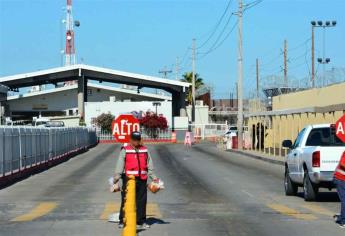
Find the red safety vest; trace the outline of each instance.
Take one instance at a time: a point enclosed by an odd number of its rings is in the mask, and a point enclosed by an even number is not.
[[[334,177],[338,180],[343,181],[345,181],[345,152],[344,152],[337,167],[335,171]]]
[[[136,150],[130,145],[129,145],[125,147],[124,148],[126,152],[125,161],[125,174],[128,176],[132,175],[136,177],[140,177],[140,179],[145,180],[147,180],[148,176],[148,166],[147,162],[148,156],[148,151],[146,147],[142,146]]]

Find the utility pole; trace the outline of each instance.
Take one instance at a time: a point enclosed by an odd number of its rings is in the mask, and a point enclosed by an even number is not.
[[[238,0],[239,5],[238,18],[238,82],[237,86],[238,94],[238,126],[238,149],[241,150],[243,149],[243,90],[242,86],[243,82],[243,59],[242,36],[243,28],[242,30],[243,24],[242,20],[243,14],[243,4],[242,0]]]
[[[180,70],[179,63],[179,57],[176,57],[175,70],[175,79],[178,80],[179,80],[179,74]]]
[[[315,27],[312,22],[312,37],[311,41],[312,39],[311,45],[312,43],[311,54],[311,58],[312,56],[311,61],[312,59],[311,65],[312,63],[311,68],[312,66],[311,73],[311,79],[313,89],[315,86],[315,32],[314,34],[315,30]]]
[[[168,74],[173,72],[171,71],[173,70],[167,70],[166,66],[165,65],[164,69],[158,71],[159,74],[163,74],[163,78],[167,79],[168,78]],[[156,94],[158,94],[158,89],[154,90],[156,91]]]
[[[168,78],[168,74],[173,72],[171,71],[173,70],[167,70],[166,66],[165,65],[164,69],[161,70],[160,69],[159,74],[163,74],[163,78],[167,79]]]
[[[287,69],[288,71],[287,58],[287,40],[284,40],[284,84],[287,88],[288,86],[288,81],[287,74],[288,76],[287,71],[288,73]]]
[[[259,97],[259,60],[257,57],[256,62],[256,96],[258,100]]]
[[[195,68],[195,59],[196,61],[195,54],[196,56],[195,50],[196,46],[195,45],[195,39],[193,39],[192,44],[192,121],[194,124],[195,120],[195,73],[196,75]]]

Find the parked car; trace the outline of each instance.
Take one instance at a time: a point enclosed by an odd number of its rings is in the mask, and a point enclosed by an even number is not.
[[[224,135],[226,138],[229,137],[237,136],[237,127],[235,126],[230,126],[229,129]]]
[[[44,117],[40,117],[40,118],[33,119],[32,126],[39,127],[45,127],[48,121],[49,123],[50,119]]]
[[[45,125],[45,127],[65,127],[65,125],[63,121],[48,121]]]
[[[304,199],[307,201],[312,201],[316,199],[320,187],[327,188],[330,190],[334,187],[333,180],[333,176],[334,172],[343,152],[345,151],[345,144],[335,136],[335,125],[325,124],[307,126],[301,130],[293,144],[291,140],[283,141],[282,146],[289,149],[285,163],[285,178],[284,182],[285,190],[285,194],[289,196],[296,195],[299,187],[303,187],[304,195]]]

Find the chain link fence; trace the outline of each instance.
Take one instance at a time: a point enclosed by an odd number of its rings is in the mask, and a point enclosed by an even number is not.
[[[10,127],[0,126],[0,177],[7,176],[38,165],[66,156],[70,154],[97,144],[96,130],[89,128],[78,127],[70,128],[52,128],[20,127]]]

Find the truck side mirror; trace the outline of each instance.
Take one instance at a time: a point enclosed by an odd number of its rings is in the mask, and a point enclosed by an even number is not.
[[[291,149],[293,145],[291,140],[284,140],[282,143],[282,147],[290,149],[290,147]]]

